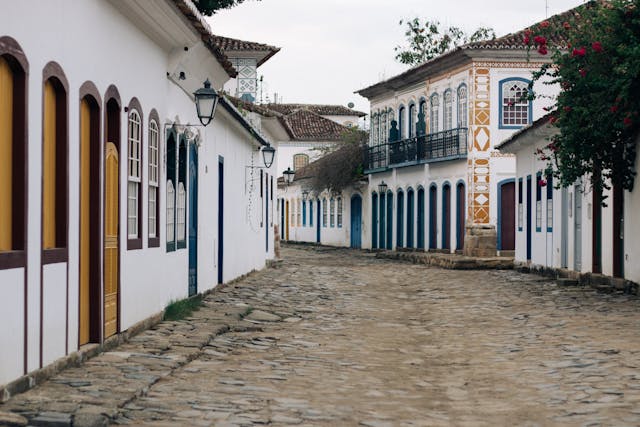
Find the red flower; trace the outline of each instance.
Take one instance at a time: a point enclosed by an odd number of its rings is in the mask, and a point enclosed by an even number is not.
[[[524,42],[527,46],[530,42],[530,38],[529,36],[525,36],[524,38]]]
[[[547,185],[547,181],[543,179],[540,179],[538,182],[539,186],[544,187]]]
[[[583,77],[587,77],[586,76],[587,73],[585,69],[581,68],[578,70],[579,74]]]
[[[565,112],[569,112],[572,111],[572,107],[570,106],[565,106],[564,109]]]
[[[528,37],[530,36],[532,32],[531,30],[527,28],[528,29],[525,29],[524,34],[527,38]]]
[[[630,126],[633,122],[633,120],[628,116],[623,119],[623,124],[626,126]]]
[[[539,45],[538,52],[542,55],[546,55],[548,52],[546,46],[547,45],[541,45],[540,47]]]
[[[558,121],[557,120],[556,116],[551,116],[548,121],[549,124],[554,124]]]
[[[539,24],[541,28],[548,28],[550,24],[548,21],[543,21]]]
[[[572,52],[572,56],[574,57],[578,56],[583,57],[586,55],[586,48],[584,47],[579,48],[581,49],[574,48]]]
[[[601,42],[597,41],[592,43],[592,48],[594,51],[599,53],[603,51],[603,48]]]
[[[541,45],[545,45],[547,42],[546,38],[542,36],[535,36],[534,39],[535,44]]]
[[[616,113],[618,111],[619,107],[616,105],[612,105],[610,108],[611,113]]]
[[[571,27],[571,25],[567,22],[565,21],[563,24],[563,26],[565,30],[569,30]]]

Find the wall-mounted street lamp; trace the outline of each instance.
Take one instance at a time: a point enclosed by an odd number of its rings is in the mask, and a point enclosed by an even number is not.
[[[378,186],[379,193],[381,194],[385,194],[388,187],[386,183],[383,180]]]
[[[291,169],[289,166],[286,171],[283,172],[284,178],[286,184],[289,185],[293,182],[295,175],[295,171],[291,170]]]
[[[262,151],[263,159],[264,164],[266,169],[270,168],[273,163],[276,150],[270,145],[266,146],[264,146],[261,151]]]
[[[215,110],[219,100],[219,96],[215,90],[216,89],[211,88],[211,82],[207,79],[204,83],[204,87],[197,90],[194,94],[198,117],[203,126],[207,126],[212,120],[215,114]]]

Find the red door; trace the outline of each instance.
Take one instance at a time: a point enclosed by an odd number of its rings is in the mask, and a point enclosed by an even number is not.
[[[500,201],[500,236],[501,236],[499,248],[501,250],[515,250],[515,182],[511,182],[501,185],[500,190],[501,194]]]

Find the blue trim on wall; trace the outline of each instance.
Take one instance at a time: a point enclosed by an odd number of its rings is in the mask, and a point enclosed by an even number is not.
[[[404,206],[405,202],[404,197],[404,192],[402,189],[398,189],[396,193],[396,247],[404,247]]]
[[[528,84],[532,82],[527,79],[519,77],[512,77],[501,80],[498,82],[499,94],[498,100],[499,106],[499,114],[498,119],[499,129],[521,129],[526,125],[503,125],[503,107],[502,103],[503,97],[503,84],[509,81],[520,81],[525,82]],[[532,100],[529,100],[528,113],[528,124],[532,124]]]
[[[502,217],[502,208],[501,210],[502,205],[501,194],[502,194],[501,187],[506,184],[513,182],[515,185],[515,178],[509,178],[498,182],[497,187],[497,207],[498,205],[497,214],[497,249],[502,251],[502,237],[501,233]],[[521,231],[521,229],[518,230]]]
[[[466,190],[466,181],[460,178],[456,183],[455,189],[456,199],[456,250],[461,250],[464,246],[464,233],[461,235],[459,235],[460,228],[464,229],[464,226],[466,226],[466,214],[467,210],[466,207],[467,203]],[[462,215],[463,224],[459,224],[460,216],[460,202],[458,192],[458,186],[462,185],[464,192],[465,206],[463,210]],[[460,227],[462,225],[463,227]]]

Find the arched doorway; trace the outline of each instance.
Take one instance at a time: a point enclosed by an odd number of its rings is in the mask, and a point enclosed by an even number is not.
[[[456,212],[457,210],[456,219],[456,250],[462,250],[464,246],[465,229],[466,205],[466,199],[465,186],[463,182],[458,182],[456,189]]]
[[[451,243],[451,187],[449,183],[444,183],[442,191],[442,249],[449,251]]]
[[[498,198],[498,236],[497,241],[499,250],[505,251],[510,250],[515,250],[515,230],[516,226],[515,221],[515,179],[511,179],[500,182],[498,185],[499,189]]]
[[[429,189],[429,249],[437,249],[437,188],[435,184],[432,184]]]
[[[417,248],[421,249],[425,249],[425,193],[424,188],[418,188],[417,199]]]
[[[378,246],[378,195],[374,192],[372,195],[372,201],[371,205],[372,219],[371,227],[372,239],[372,249],[376,249]]]
[[[386,249],[391,250],[393,246],[393,191],[389,190],[386,196]]]
[[[415,195],[413,189],[409,188],[407,192],[407,207],[406,218],[407,228],[407,248],[414,248],[414,230],[415,208],[415,200],[414,202]]]
[[[404,233],[404,194],[401,189],[397,191],[396,202],[396,219],[397,223],[396,232],[396,246],[399,248],[404,246],[404,241],[403,237]]]

